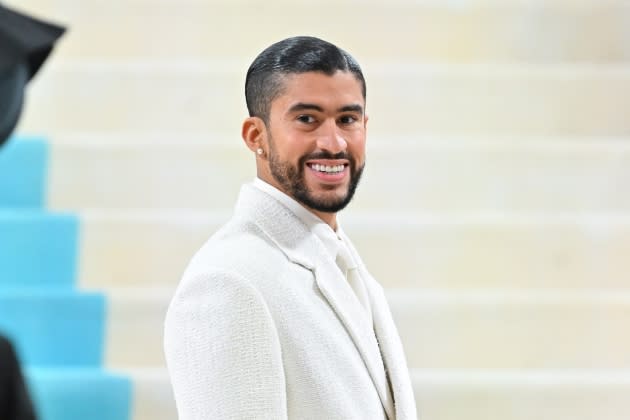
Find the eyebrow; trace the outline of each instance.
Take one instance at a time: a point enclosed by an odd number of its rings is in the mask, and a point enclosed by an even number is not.
[[[320,106],[315,104],[303,103],[298,103],[290,107],[289,113],[301,112],[300,111],[312,110],[320,112],[324,112],[324,109]],[[342,107],[337,110],[337,112],[357,112],[363,115],[363,107],[358,104],[353,104],[351,105],[347,105]]]
[[[362,114],[363,114],[363,108],[361,105],[357,104],[352,104],[354,105],[347,105],[339,109],[338,112],[356,112]]]

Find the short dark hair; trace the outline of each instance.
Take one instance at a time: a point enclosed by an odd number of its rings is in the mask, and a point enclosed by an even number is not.
[[[366,83],[360,67],[356,60],[349,54],[331,43],[315,37],[305,36],[298,36],[285,39],[273,44],[260,53],[251,64],[247,72],[245,87],[245,95],[249,115],[260,117],[267,124],[272,101],[282,93],[283,85],[283,79],[286,75],[310,72],[320,72],[331,76],[337,71],[344,71],[351,72],[362,85],[362,93],[364,100],[366,96]]]

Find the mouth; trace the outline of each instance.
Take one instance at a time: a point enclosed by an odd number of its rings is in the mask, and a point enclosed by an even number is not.
[[[317,178],[324,181],[333,182],[343,180],[348,172],[349,162],[345,161],[311,161],[306,163],[306,165]]]
[[[336,174],[344,171],[344,170],[347,166],[347,164],[330,165],[326,165],[314,163],[310,163],[312,164],[307,164],[312,170],[323,173],[330,174]]]

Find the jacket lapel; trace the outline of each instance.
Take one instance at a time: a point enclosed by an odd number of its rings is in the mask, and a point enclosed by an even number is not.
[[[347,281],[336,267],[333,261],[329,262],[320,256],[322,264],[317,265],[314,271],[317,284],[320,290],[347,330],[364,361],[372,379],[388,417],[394,420],[393,404],[387,381],[385,370],[374,331],[366,316],[363,308],[359,302]]]
[[[358,263],[360,272],[368,293],[372,307],[374,326],[374,331],[389,380],[395,413],[389,417],[398,420],[416,420],[417,416],[414,393],[401,341],[382,288],[369,273],[348,238],[344,236],[344,240],[349,244],[350,250]]]
[[[392,398],[389,390],[385,369],[373,327],[369,322],[359,301],[348,283],[321,241],[287,208],[272,197],[252,186],[246,185],[241,189],[236,214],[251,219],[280,247],[290,260],[312,271],[319,289],[348,332],[364,362],[375,386],[389,419],[395,420]]]
[[[374,329],[378,340],[385,365],[389,376],[395,407],[395,416],[396,420],[415,420],[417,417],[415,401],[412,384],[410,380],[410,376],[401,342],[388,305],[382,293],[376,293],[373,295],[374,319]]]

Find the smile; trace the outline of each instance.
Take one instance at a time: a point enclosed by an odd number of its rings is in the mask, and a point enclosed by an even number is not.
[[[342,164],[338,165],[324,165],[318,164],[314,163],[316,164],[309,164],[308,166],[312,169],[319,172],[323,173],[327,173],[334,174],[342,172],[345,168],[347,166]]]

